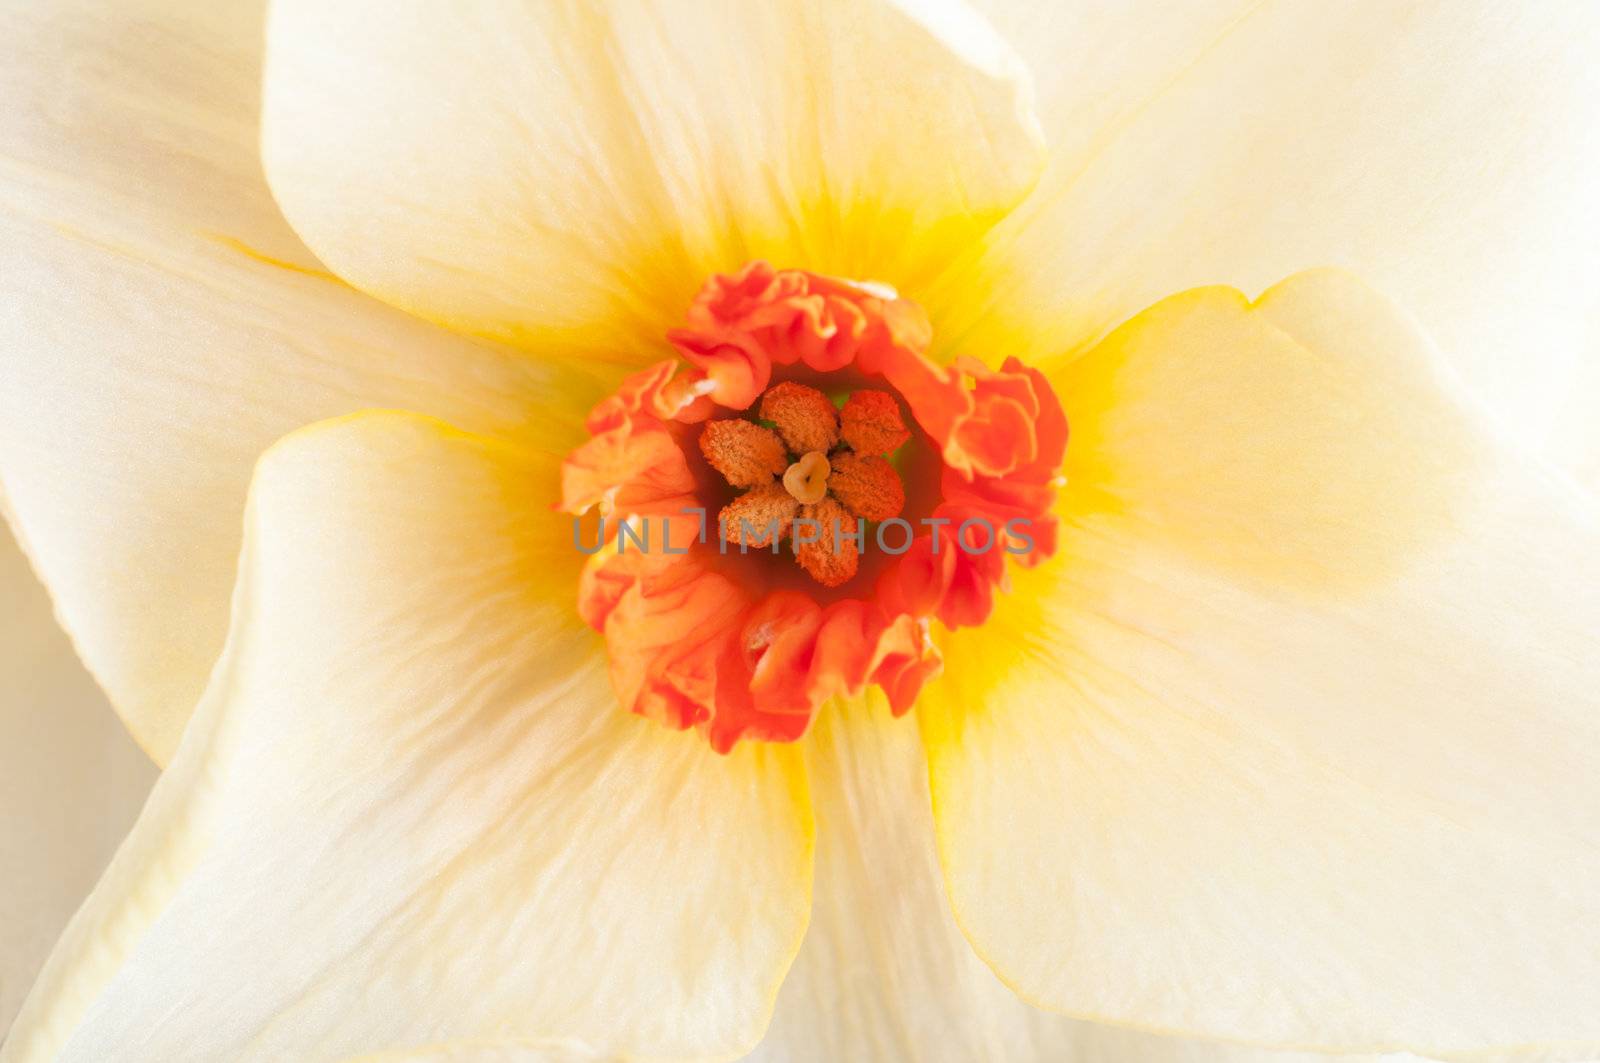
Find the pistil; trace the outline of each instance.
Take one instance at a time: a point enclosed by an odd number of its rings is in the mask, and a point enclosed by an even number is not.
[[[828,492],[831,467],[827,456],[819,449],[805,454],[797,461],[788,467],[783,477],[783,486],[794,499],[803,504],[813,504],[821,501]]]

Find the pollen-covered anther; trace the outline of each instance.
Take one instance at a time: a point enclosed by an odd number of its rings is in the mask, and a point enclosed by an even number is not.
[[[740,419],[715,420],[706,425],[699,436],[699,446],[706,459],[733,487],[749,487],[771,483],[774,477],[783,473],[789,462],[783,443],[774,432],[762,426]]]
[[[772,421],[790,450],[799,455],[818,450],[826,454],[839,439],[838,417],[834,405],[821,391],[806,385],[785,381],[772,386],[762,396],[758,411],[761,418]]]
[[[804,455],[786,470],[783,477],[783,487],[801,504],[818,503],[827,493],[832,467],[828,458],[822,451],[813,451]]]
[[[853,392],[840,411],[841,434],[845,442],[859,454],[887,455],[905,443],[911,434],[905,423],[898,403],[892,395],[884,391],[865,389]]]
[[[768,547],[788,534],[800,505],[782,485],[770,481],[752,488],[723,508],[719,515],[720,533],[725,542],[754,548]]]
[[[816,504],[801,506],[799,521],[794,524],[794,542],[797,562],[814,580],[827,587],[836,587],[848,582],[856,573],[859,565],[858,520],[833,498],[827,497]]]
[[[905,504],[905,490],[899,475],[886,459],[877,455],[841,451],[831,460],[831,472],[827,481],[827,490],[854,515],[870,521],[883,521],[899,516]]]

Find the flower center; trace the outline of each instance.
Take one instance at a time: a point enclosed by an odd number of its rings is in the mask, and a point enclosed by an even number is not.
[[[896,399],[886,391],[856,390],[838,410],[822,390],[787,380],[767,388],[754,408],[771,427],[738,417],[710,420],[699,433],[699,451],[730,487],[744,490],[718,512],[719,541],[744,547],[774,546],[787,538],[796,563],[819,585],[835,588],[849,582],[860,570],[861,521],[881,522],[899,517],[907,499],[901,478],[885,456],[911,439]]]
[[[880,288],[757,263],[732,276],[713,276],[690,309],[686,326],[667,336],[678,354],[630,377],[587,420],[591,437],[562,463],[563,509],[576,515],[598,509],[601,528],[587,547],[575,523],[574,542],[590,555],[578,592],[580,612],[606,639],[614,685],[627,708],[680,728],[698,727],[724,752],[739,739],[795,740],[827,699],[879,685],[899,715],[940,667],[931,625],[954,629],[985,621],[1010,561],[1032,566],[1055,552],[1056,522],[1050,510],[1068,431],[1059,403],[1042,375],[1011,358],[996,371],[969,357],[941,367],[924,356],[932,331],[916,305]]]

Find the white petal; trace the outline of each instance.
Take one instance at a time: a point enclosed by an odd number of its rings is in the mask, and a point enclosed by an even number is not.
[[[1161,1036],[1137,1030],[1077,1021],[1036,1009],[1007,989],[973,952],[953,921],[934,849],[926,763],[919,731],[911,719],[893,719],[882,699],[836,703],[823,711],[805,745],[818,829],[817,869],[812,920],[800,953],[782,988],[771,1027],[747,1063],[826,1063],[838,1060],[899,1060],[934,1063],[1000,1060],[1016,1063],[1342,1063],[1340,1058],[1283,1053]],[[1080,962],[1092,968],[1094,957],[1085,955]]]
[[[578,565],[566,519],[551,512],[556,462],[404,414],[366,414],[296,433],[265,456],[254,483],[233,630],[208,693],[132,835],[58,947],[0,1059],[324,1060],[459,1041],[576,1041],[612,1052],[669,1056],[734,1053],[756,1042],[803,931],[809,902],[811,812],[793,750],[749,747],[730,757],[616,707],[598,638],[575,616],[570,596]]]
[[[1060,560],[1024,576],[985,628],[950,637],[946,677],[922,699],[942,853],[957,915],[980,952],[1027,998],[1070,1014],[1261,1043],[1348,1050],[1505,1051],[1542,1047],[1591,1054],[1600,1043],[1600,849],[1600,514],[1567,482],[1498,445],[1458,403],[1434,350],[1404,317],[1349,277],[1323,272],[1290,279],[1252,305],[1231,290],[1199,290],[1158,303],[1054,378],[1073,425]]]
[[[244,494],[252,463],[272,441],[305,423],[365,407],[395,406],[442,414],[466,426],[504,430],[527,419],[536,400],[555,400],[562,390],[524,362],[441,333],[367,299],[328,276],[282,222],[260,175],[256,145],[262,15],[253,3],[214,5],[158,0],[111,4],[51,1],[8,6],[0,20],[6,55],[0,114],[0,235],[7,265],[0,273],[0,328],[6,337],[5,386],[0,389],[0,468],[20,530],[81,653],[140,743],[160,762],[169,757],[224,638]]]
[[[322,258],[351,283],[431,319],[498,339],[616,354],[656,343],[711,271],[732,271],[751,258],[904,285],[937,269],[1028,191],[1043,161],[1024,68],[1013,51],[960,0],[929,4],[834,0],[803,4],[703,4],[695,0],[559,5],[483,2],[466,11],[420,0],[326,4],[311,0],[283,0],[272,7],[263,151],[272,185],[292,224]]]
[[[0,913],[0,1040],[55,939],[94,882],[134,818],[157,774],[154,765],[133,745],[54,621],[48,598],[0,520]]]
[[[800,953],[781,991],[772,1025],[750,1063],[805,1063],[824,1060],[863,1059],[937,1061],[1070,1059],[1080,1024],[1033,1009],[1009,992],[978,959],[954,925],[941,886],[928,803],[926,764],[915,724],[891,718],[886,705],[857,702],[827,707],[805,742],[818,826],[817,874],[812,921]]]

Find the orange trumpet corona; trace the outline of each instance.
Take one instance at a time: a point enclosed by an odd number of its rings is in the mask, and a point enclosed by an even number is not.
[[[931,624],[953,629],[983,623],[1004,580],[1006,558],[1032,566],[1055,552],[1056,524],[1051,508],[1068,432],[1060,405],[1042,374],[1010,358],[996,371],[969,357],[943,367],[925,357],[932,330],[920,308],[881,289],[756,261],[736,274],[711,278],[669,340],[678,354],[628,378],[586,421],[591,437],[563,462],[561,508],[576,515],[597,508],[611,529],[584,569],[578,605],[585,620],[605,635],[616,693],[629,709],[678,728],[701,728],[716,749],[726,752],[740,739],[794,740],[828,698],[880,686],[897,714],[908,711],[920,687],[941,667]]]

